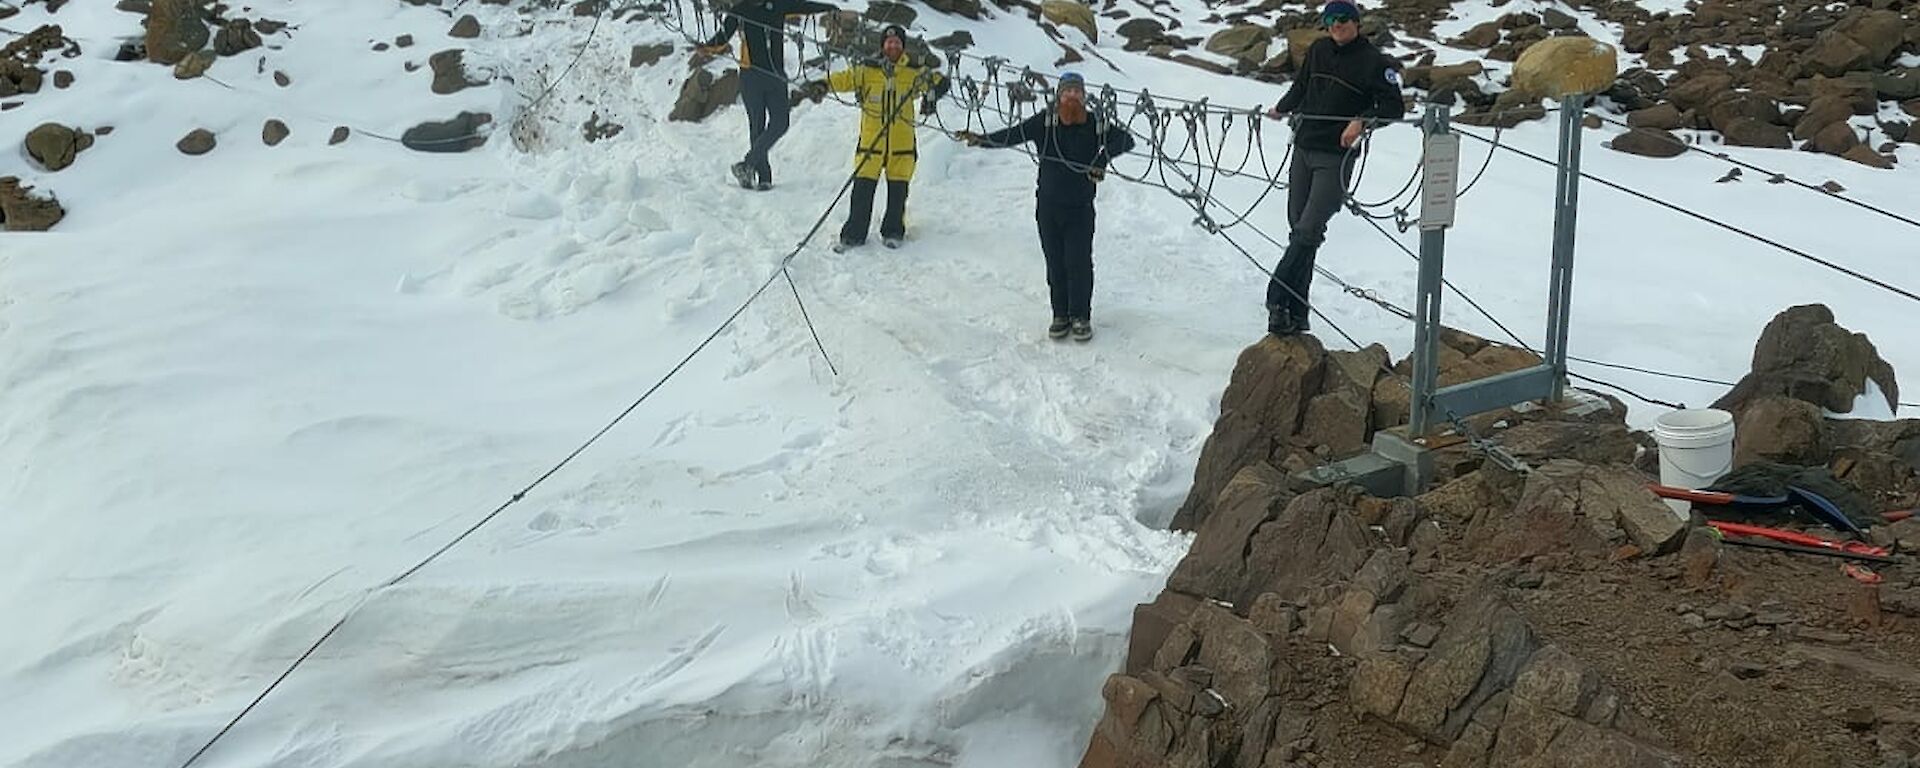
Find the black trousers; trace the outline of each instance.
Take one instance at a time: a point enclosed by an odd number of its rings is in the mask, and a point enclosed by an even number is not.
[[[1090,319],[1090,306],[1094,282],[1092,243],[1095,230],[1095,211],[1092,204],[1065,205],[1043,201],[1037,206],[1036,213],[1039,235],[1046,262],[1046,275],[1050,291],[1053,316],[1074,319]]]
[[[1315,257],[1326,236],[1329,221],[1342,205],[1358,153],[1354,152],[1335,153],[1316,150],[1297,149],[1289,174],[1288,212],[1290,228],[1288,246],[1275,271],[1276,280],[1268,281],[1266,304],[1286,308],[1296,317],[1308,316],[1308,295],[1314,272]]]
[[[873,202],[879,183],[878,179],[857,178],[852,182],[850,208],[848,218],[840,233],[841,242],[864,243],[870,230]],[[908,181],[888,180],[886,204],[880,226],[880,233],[883,238],[904,238],[904,211],[908,190]]]
[[[758,180],[771,182],[772,177],[768,153],[789,128],[790,108],[786,83],[776,75],[749,67],[741,73],[740,91],[749,121],[750,148],[743,160],[758,174]]]

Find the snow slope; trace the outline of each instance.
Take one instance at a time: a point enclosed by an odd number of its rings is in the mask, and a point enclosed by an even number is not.
[[[750,194],[723,180],[746,135],[736,107],[703,124],[666,123],[685,57],[630,71],[629,46],[674,39],[652,21],[603,24],[577,68],[521,127],[538,151],[519,152],[505,134],[515,109],[571,60],[590,20],[467,3],[487,29],[479,41],[448,40],[445,14],[395,2],[315,5],[266,0],[256,12],[296,24],[276,49],[223,60],[200,82],[109,59],[137,19],[100,3],[71,3],[55,17],[86,47],[73,89],[39,94],[5,121],[117,127],[58,175],[8,155],[0,170],[59,193],[71,213],[58,232],[0,239],[0,529],[0,766],[177,766],[339,618],[348,623],[201,763],[213,766],[1066,766],[1079,755],[1135,604],[1157,592],[1187,541],[1159,529],[1183,495],[1235,354],[1263,331],[1261,276],[1163,190],[1110,180],[1101,192],[1093,343],[1047,342],[1045,285],[1031,230],[1032,165],[1017,152],[968,150],[924,132],[907,249],[825,250],[840,210],[794,261],[794,281],[840,374],[830,374],[783,283],[591,450],[449,553],[394,588],[372,590],[440,547],[564,456],[647,388],[746,299],[823,212],[848,171],[857,117],[837,104],[802,105],[775,156],[780,187]],[[1764,320],[1789,303],[1827,302],[1903,372],[1920,369],[1906,301],[1591,185],[1583,189],[1573,348],[1577,355],[1735,379]],[[1659,162],[1609,152],[1591,132],[1587,168],[1914,288],[1897,226],[1783,184],[1713,184],[1723,165],[1699,156]],[[1503,155],[1466,197],[1448,241],[1449,276],[1533,342],[1543,326],[1553,170]],[[1278,90],[1125,53],[1105,34],[1098,49],[1126,72],[1079,65],[1094,80],[1254,107]],[[1340,216],[1321,262],[1348,280],[1410,305],[1414,264],[1359,220]],[[1742,158],[1882,202],[1904,200],[1920,155],[1903,146],[1903,169],[1885,173],[1805,154],[1737,150]],[[463,109],[491,110],[503,129],[475,153],[427,156],[375,138]],[[973,29],[981,48],[1045,70],[1059,49],[1020,18],[967,22],[924,12],[917,34]],[[1405,355],[1412,330],[1394,316],[1323,285],[1314,295],[1342,328]],[[461,44],[472,64],[516,79],[441,97],[400,64]],[[1360,197],[1377,200],[1399,187],[1418,152],[1414,130],[1382,131]],[[1704,404],[1717,388],[1587,369],[1650,395]],[[190,159],[170,145],[199,125],[220,131],[220,148]],[[1551,157],[1553,125],[1508,130],[1502,140]],[[616,139],[587,144],[577,128],[593,112],[627,126]],[[255,133],[268,116],[288,121],[293,137],[269,150]],[[1284,210],[1273,197],[1252,222],[1283,238]],[[1222,180],[1216,191],[1234,206],[1255,199],[1253,184]],[[1494,336],[1465,306],[1449,301],[1449,321]],[[1227,232],[1270,263],[1276,250],[1240,228]],[[375,53],[369,43],[411,33],[418,46]],[[334,124],[359,128],[345,145],[326,146]],[[47,17],[37,4],[9,23],[27,29]],[[1276,160],[1286,132],[1266,132]]]

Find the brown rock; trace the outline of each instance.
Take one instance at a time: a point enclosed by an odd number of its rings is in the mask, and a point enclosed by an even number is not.
[[[654,64],[673,52],[673,45],[666,43],[660,43],[652,45],[643,45],[637,44],[633,46],[630,58],[630,66],[635,68]]]
[[[1806,72],[1830,76],[1837,76],[1871,66],[1873,57],[1870,51],[1836,29],[1830,29],[1817,37],[1813,46],[1801,57],[1801,67]]]
[[[1321,390],[1326,366],[1326,353],[1313,336],[1305,335],[1282,338],[1269,335],[1241,352],[1222,398],[1220,416],[1201,451],[1190,493],[1171,523],[1174,530],[1194,531],[1212,511],[1212,504],[1222,488],[1244,465],[1272,459],[1275,443],[1296,434],[1309,397]]]
[[[1812,136],[1812,148],[1833,156],[1845,156],[1846,152],[1860,145],[1860,135],[1853,131],[1853,126],[1848,123],[1834,123]]]
[[[1612,150],[1653,158],[1668,158],[1684,154],[1687,150],[1687,144],[1677,136],[1666,131],[1649,128],[1635,128],[1627,132],[1616,136],[1606,144]]]
[[[1749,93],[1727,92],[1710,99],[1705,108],[1712,129],[1727,134],[1735,121],[1741,118],[1747,118],[1766,124],[1778,124],[1783,120],[1778,104],[1769,98]]]
[[[1272,592],[1289,601],[1300,599],[1316,588],[1350,578],[1365,562],[1370,548],[1369,538],[1351,510],[1351,497],[1344,492],[1324,487],[1293,498],[1276,520],[1257,529],[1247,559],[1247,581],[1232,603],[1247,604],[1263,593]]]
[[[1466,598],[1450,618],[1431,651],[1409,678],[1400,707],[1391,720],[1411,732],[1436,743],[1448,743],[1459,737],[1477,709],[1494,696],[1509,689],[1539,644],[1525,620],[1491,591],[1482,589]]]
[[[1362,659],[1353,674],[1349,688],[1349,697],[1354,708],[1361,712],[1390,721],[1400,706],[1412,673],[1410,666],[1393,656],[1376,655]]]
[[[72,165],[79,150],[79,132],[72,128],[55,123],[44,123],[29,131],[23,142],[26,153],[49,171],[57,172]]]
[[[53,81],[54,85],[57,89],[66,89],[72,86],[75,81],[75,76],[71,71],[63,70],[59,70],[54,73]]]
[[[1722,132],[1728,144],[1734,146],[1776,149],[1792,149],[1792,141],[1787,128],[1774,124],[1762,122],[1750,117],[1737,117]]]
[[[1736,467],[1762,461],[1811,466],[1825,463],[1829,454],[1828,442],[1825,436],[1825,422],[1818,407],[1805,401],[1778,395],[1755,398],[1737,415],[1735,456],[1734,461]]]
[[[249,20],[243,19],[235,19],[224,24],[214,36],[213,51],[220,56],[232,56],[262,46],[264,42]]]
[[[1260,25],[1242,24],[1223,29],[1209,37],[1205,44],[1206,51],[1238,60],[1247,66],[1255,66],[1265,61],[1272,34],[1268,28]]]
[[[17,176],[0,177],[0,223],[8,232],[47,231],[63,219],[65,213],[56,196],[49,194],[44,196],[33,194],[33,187],[23,186]]]
[[[177,64],[189,54],[202,49],[209,42],[210,34],[195,0],[153,0],[146,21],[145,43],[148,59],[152,62],[169,65]]]
[[[1344,458],[1366,450],[1370,417],[1370,397],[1362,399],[1349,392],[1341,391],[1317,395],[1309,401],[1298,436],[1309,445],[1325,446],[1333,458]]]
[[[486,80],[474,80],[466,72],[463,59],[464,51],[460,49],[449,49],[433,54],[428,60],[434,74],[430,90],[436,94],[450,94],[475,86],[485,84]],[[710,88],[712,84],[712,75],[706,74],[707,80]],[[686,82],[693,83],[697,78],[690,77]],[[704,73],[703,69],[695,75]]]
[[[465,39],[473,39],[479,37],[482,30],[478,18],[468,13],[457,20],[447,34],[451,37]]]
[[[1822,131],[1836,123],[1844,122],[1852,113],[1852,108],[1846,99],[1836,96],[1824,96],[1814,100],[1794,125],[1793,137],[1803,140],[1812,140]]]
[[[1577,717],[1584,713],[1599,688],[1599,681],[1581,664],[1570,655],[1556,646],[1549,645],[1535,652],[1515,681],[1512,691],[1512,695],[1566,716]]]
[[[1604,465],[1609,464],[1632,465],[1639,445],[1623,424],[1611,422],[1592,423],[1556,421],[1534,421],[1520,424],[1494,436],[1493,440],[1514,456],[1530,463],[1539,463],[1556,458],[1574,459],[1589,464]]]
[[[196,129],[186,135],[176,143],[177,150],[190,156],[197,156],[205,154],[215,148],[216,144],[215,134],[205,129]]]
[[[1683,124],[1680,110],[1672,104],[1663,102],[1647,108],[1630,112],[1627,118],[1628,126],[1635,128],[1646,128],[1667,131],[1681,128]]]
[[[416,42],[412,34],[403,34],[396,37],[394,41],[394,46],[400,48],[407,48],[412,46]],[[662,44],[667,46],[669,53],[671,50],[671,44]]]
[[[1237,597],[1248,576],[1246,558],[1254,532],[1261,526],[1276,518],[1293,498],[1287,487],[1287,476],[1263,461],[1242,468],[1220,493],[1212,508],[1213,512],[1201,520],[1195,539],[1187,554],[1174,569],[1168,580],[1168,587],[1188,594],[1227,600]]]
[[[329,146],[336,145],[343,143],[349,138],[351,131],[347,126],[337,126],[332,132],[328,142]]]
[[[1872,148],[1862,144],[1857,144],[1840,154],[1845,158],[1861,164],[1876,168],[1888,170],[1895,168],[1894,162],[1887,157],[1875,152]]]
[[[425,121],[407,129],[400,137],[402,145],[415,151],[439,153],[455,153],[467,151],[484,145],[487,139],[487,133],[481,129],[492,121],[491,113],[462,111],[453,118],[441,121]]]
[[[280,87],[288,87],[291,83],[290,78],[284,72],[278,71],[274,71],[273,78],[276,84]]]
[[[1043,16],[1052,23],[1077,29],[1083,33],[1090,42],[1098,43],[1098,32],[1092,7],[1076,0],[1041,0],[1040,9]]]
[[[276,119],[268,119],[263,126],[262,140],[269,147],[276,146],[290,135],[290,129],[283,121]]]
[[[1137,605],[1134,611],[1127,656],[1123,672],[1133,675],[1149,670],[1175,628],[1186,623],[1200,603],[1197,598],[1166,589],[1151,602]],[[1180,653],[1179,664],[1186,663],[1185,653]]]
[[[1794,83],[1794,95],[1810,102],[1826,96],[1835,96],[1847,101],[1854,115],[1871,115],[1877,111],[1878,105],[1871,75],[1863,72],[1853,72],[1841,77],[1816,76],[1799,80]]]
[[[1690,587],[1703,587],[1711,581],[1713,572],[1719,561],[1721,546],[1719,538],[1709,528],[1703,527],[1689,528],[1682,547],[1680,555],[1682,563],[1684,583]]]
[[[1495,20],[1476,25],[1448,44],[1454,46],[1475,49],[1487,49],[1498,43],[1500,39],[1501,24],[1499,20]]]
[[[1513,90],[1537,97],[1559,98],[1566,95],[1596,93],[1607,89],[1615,80],[1618,72],[1617,55],[1612,45],[1584,37],[1558,37],[1539,41],[1528,46],[1515,61],[1512,78]]]
[[[201,77],[213,64],[215,57],[211,50],[202,50],[188,54],[174,66],[173,74],[176,79],[185,80]]]
[[[1679,110],[1688,111],[1704,108],[1713,99],[1731,89],[1733,82],[1732,77],[1722,72],[1709,72],[1689,79],[1677,86],[1670,87],[1668,97]]]
[[[1904,21],[1899,13],[1889,10],[1872,10],[1854,9],[1832,29],[1836,34],[1845,36],[1867,53],[1867,59],[1861,66],[1869,67],[1883,65],[1901,45],[1909,29],[1910,22]]]
[[[1755,348],[1753,370],[1712,406],[1738,414],[1749,401],[1765,395],[1783,395],[1805,400],[1833,412],[1850,413],[1856,398],[1865,391],[1865,382],[1870,375],[1892,403],[1898,401],[1898,386],[1891,366],[1880,357],[1872,342],[1864,335],[1851,332],[1835,323],[1830,308],[1817,304],[1794,306],[1775,316],[1763,330]]]
[[[1286,32],[1287,44],[1287,52],[1294,71],[1298,71],[1304,63],[1306,53],[1313,43],[1322,38],[1326,37],[1327,33],[1322,29],[1310,27],[1290,29]]]
[[[1201,647],[1197,662],[1214,673],[1214,688],[1223,696],[1230,707],[1240,711],[1250,711],[1268,696],[1274,687],[1286,685],[1285,666],[1276,664],[1277,658],[1266,637],[1248,622],[1223,609],[1204,603],[1196,612],[1192,620],[1201,639]]]

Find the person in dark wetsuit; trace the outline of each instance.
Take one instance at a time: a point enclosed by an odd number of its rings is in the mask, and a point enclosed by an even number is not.
[[[836,6],[810,0],[742,0],[727,11],[719,31],[700,49],[715,54],[726,52],[727,40],[737,31],[741,37],[739,59],[741,64],[740,93],[749,121],[750,148],[743,159],[731,166],[732,175],[742,187],[763,190],[771,189],[772,173],[768,153],[789,128],[790,103],[784,66],[784,40],[780,32],[788,15],[812,14],[837,10]]]
[[[972,146],[1007,147],[1034,142],[1039,160],[1036,195],[1036,222],[1046,265],[1052,312],[1048,335],[1056,340],[1071,334],[1076,341],[1091,340],[1090,307],[1094,281],[1092,254],[1096,188],[1112,158],[1131,150],[1135,141],[1124,125],[1114,124],[1088,110],[1085,83],[1078,74],[1069,72],[1060,77],[1055,106],[1014,126],[983,135],[961,132],[957,137]]]
[[[1288,191],[1289,242],[1267,289],[1268,331],[1283,336],[1308,331],[1309,305],[1307,301],[1317,251],[1325,239],[1328,223],[1344,200],[1358,153],[1357,142],[1373,121],[1398,119],[1405,114],[1397,62],[1359,34],[1360,9],[1350,0],[1331,0],[1322,8],[1322,22],[1329,36],[1315,41],[1305,53],[1302,66],[1286,93],[1266,115],[1277,120],[1297,115]]]

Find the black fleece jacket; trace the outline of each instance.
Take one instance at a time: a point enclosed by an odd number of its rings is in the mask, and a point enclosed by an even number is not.
[[[1383,53],[1364,37],[1358,37],[1343,46],[1328,37],[1315,41],[1305,54],[1303,65],[1287,92],[1274,107],[1279,113],[1297,113],[1302,116],[1295,131],[1295,144],[1302,148],[1341,153],[1340,138],[1347,121],[1318,119],[1314,116],[1388,120],[1401,118],[1405,113],[1397,61]]]

